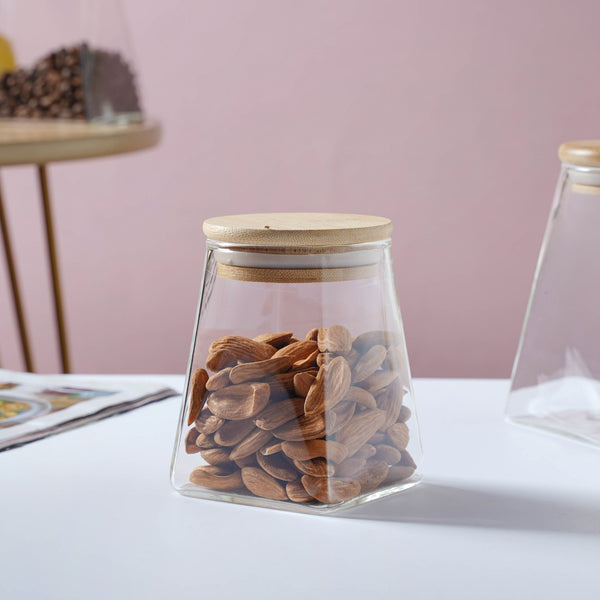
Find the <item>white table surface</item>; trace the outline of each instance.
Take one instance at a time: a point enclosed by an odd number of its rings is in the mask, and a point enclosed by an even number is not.
[[[323,598],[516,599],[600,599],[600,450],[558,437],[505,424],[502,415],[509,382],[498,380],[426,380],[414,381],[425,459],[424,480],[419,486],[392,497],[333,516],[312,516],[182,497],[169,486],[169,464],[181,399],[174,398],[18,448],[0,453],[0,487],[2,514],[0,521],[0,599],[85,600],[200,598]],[[168,375],[157,379],[180,389],[184,378]]]

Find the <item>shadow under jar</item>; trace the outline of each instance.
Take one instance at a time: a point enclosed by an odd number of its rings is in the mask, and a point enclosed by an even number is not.
[[[391,222],[386,218],[358,215],[309,213],[272,213],[211,218],[203,223],[207,241],[206,263],[171,471],[173,487],[185,495],[306,512],[326,512],[373,500],[415,485],[420,479],[421,449],[402,322],[397,302],[391,262]]]

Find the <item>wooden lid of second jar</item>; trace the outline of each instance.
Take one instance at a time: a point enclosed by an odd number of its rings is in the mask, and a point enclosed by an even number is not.
[[[350,214],[324,213],[263,213],[259,214],[234,215],[209,218],[203,223],[203,230],[207,238],[220,242],[236,244],[278,247],[300,247],[350,245],[377,241],[389,238],[392,230],[392,222],[384,217]]]
[[[584,167],[600,167],[600,140],[581,140],[577,141],[564,142],[559,149],[559,157],[562,162],[569,165]]]

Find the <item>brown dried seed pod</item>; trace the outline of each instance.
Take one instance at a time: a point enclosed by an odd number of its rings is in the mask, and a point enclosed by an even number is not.
[[[294,502],[301,503],[310,502],[315,499],[307,493],[304,487],[300,481],[294,481],[286,484],[286,492],[289,499]]]
[[[319,328],[313,328],[306,335],[304,340],[317,341],[318,336]]]
[[[293,464],[301,473],[317,477],[331,477],[335,474],[336,470],[335,466],[324,458],[320,457],[314,459],[302,461],[300,460],[294,460]]]
[[[363,470],[357,475],[357,479],[360,485],[361,493],[363,493],[371,491],[378,487],[387,477],[389,470],[387,463],[383,460],[379,460],[377,458],[368,460]]]
[[[352,337],[348,329],[340,325],[333,325],[328,328],[319,328],[317,340],[320,353],[321,352],[331,352],[342,355],[349,353],[352,348]]]
[[[395,371],[377,371],[363,380],[359,385],[371,393],[376,395],[378,391],[388,386],[398,378],[399,373]]]
[[[370,410],[368,409],[360,413],[356,413],[344,428],[336,434],[336,440],[341,443],[347,448],[348,456],[352,456],[356,452],[367,442],[380,427],[385,420],[386,412],[376,409]]]
[[[309,389],[316,377],[316,375],[312,373],[308,372],[302,372],[294,374],[293,382],[295,393],[299,396],[303,398],[307,395]]]
[[[289,357],[293,363],[305,359],[317,349],[317,343],[310,340],[302,340],[291,343],[277,351],[273,356],[274,358],[284,356]]]
[[[250,384],[241,384],[226,387],[211,393],[207,400],[207,406],[216,416],[230,420],[244,420],[256,416],[267,405],[270,395],[270,388],[268,383],[252,383]]]
[[[275,429],[303,414],[304,406],[304,398],[291,398],[275,402],[270,404],[254,418],[254,422],[259,429],[270,430]]]
[[[274,478],[260,468],[252,467],[246,467],[241,470],[241,477],[244,484],[247,489],[256,496],[277,500],[287,500],[288,497],[283,486]]]
[[[328,365],[324,365],[319,371],[315,380],[306,397],[304,410],[307,415],[320,413],[327,409],[331,409],[342,400],[350,388],[351,372],[347,362],[343,357],[339,356],[331,361]]]
[[[235,355],[226,350],[219,350],[209,353],[206,362],[206,368],[213,372],[217,372],[236,363],[237,359]]]
[[[233,367],[228,367],[216,373],[209,378],[206,384],[206,389],[210,391],[215,391],[224,387],[230,384],[229,374]]]
[[[388,437],[391,442],[398,450],[402,450],[406,449],[410,438],[408,426],[403,422],[399,422],[394,424],[388,428],[387,433]]]
[[[402,466],[407,466],[416,469],[417,466],[415,462],[410,454],[407,450],[402,450],[402,458],[399,464]]]
[[[341,464],[337,466],[336,470],[336,474],[340,477],[351,477],[355,475],[361,471],[365,467],[366,463],[366,459],[364,458],[354,456],[346,459]]]
[[[389,465],[393,465],[401,461],[402,456],[400,451],[396,448],[392,446],[384,444],[377,445],[377,452],[374,458],[378,460],[382,460]]]
[[[392,331],[377,330],[363,333],[356,338],[353,343],[353,347],[360,353],[363,354],[370,348],[375,345],[392,346],[397,346],[401,341],[400,334]]]
[[[376,446],[369,443],[364,444],[354,455],[355,458],[362,458],[366,459],[371,458],[376,454],[377,450]]]
[[[397,421],[402,407],[403,398],[405,391],[399,380],[395,380],[394,382],[376,394],[376,399],[378,408],[386,412],[386,418],[379,429],[385,431]]]
[[[415,467],[398,465],[390,467],[386,481],[388,483],[399,481],[409,478],[415,471]]]
[[[232,474],[225,471],[215,472],[213,467],[202,466],[194,469],[190,475],[190,480],[193,484],[219,491],[232,491],[243,487],[242,478],[240,472],[236,470]]]
[[[230,450],[220,447],[216,448],[206,449],[201,449],[201,455],[204,460],[208,463],[212,465],[222,465],[230,463]]]
[[[359,382],[364,380],[371,375],[376,372],[383,362],[387,355],[387,352],[385,346],[377,345],[370,348],[357,362],[353,369],[352,380],[353,383]]]
[[[349,353],[348,353],[344,356],[348,363],[351,368],[354,368],[356,364],[361,357],[361,354],[354,348],[352,348]]]
[[[256,428],[233,449],[231,453],[231,460],[237,460],[256,453],[259,449],[267,444],[272,438],[271,432],[266,431]]]
[[[187,425],[193,424],[203,407],[206,390],[206,385],[208,378],[208,373],[203,369],[196,369],[191,376],[189,387],[189,398],[190,406]]]
[[[300,460],[302,461],[321,457],[326,459],[335,463],[340,463],[345,460],[348,454],[347,449],[343,444],[332,440],[315,439],[302,442],[289,442],[287,441],[282,444],[282,449],[285,455],[294,460]]]
[[[246,419],[248,420],[236,421],[227,421],[214,435],[214,440],[218,445],[228,447],[234,446],[240,443],[249,433],[255,429],[255,425],[253,419]]]
[[[245,361],[260,361],[268,359],[275,354],[275,348],[268,344],[261,342],[257,342],[247,337],[231,335],[216,340],[209,346],[209,352],[211,353],[223,350],[235,356],[236,360]]]
[[[378,445],[386,440],[386,434],[382,432],[377,432],[368,440],[368,444],[375,446]]]
[[[269,443],[261,448],[259,452],[265,456],[268,456],[276,454],[282,451],[282,442],[278,441],[279,440],[275,440],[271,443]]]
[[[272,376],[263,380],[270,385],[272,398],[290,398],[295,396],[294,378],[297,373],[293,370],[288,372]],[[317,369],[306,371],[315,375],[316,377]]]
[[[304,475],[301,479],[302,484],[308,494],[323,503],[330,504],[338,503],[355,497],[360,493],[361,487],[358,481],[348,478],[321,478]]]
[[[212,414],[208,409],[203,409],[195,421],[195,428],[201,433],[208,435],[212,434],[218,430],[226,421]]]
[[[327,435],[330,436],[339,431],[347,424],[354,414],[356,405],[354,402],[345,402],[345,401],[338,404],[330,411],[326,413]]]
[[[202,449],[208,449],[215,448],[218,446],[214,441],[212,436],[200,433],[198,433],[195,440],[195,444]]]
[[[229,374],[230,381],[234,384],[238,384],[250,381],[254,381],[262,379],[266,377],[287,371],[291,366],[291,361],[289,357],[279,357],[265,360],[247,363],[242,363],[232,368]]]
[[[344,398],[344,401],[354,402],[360,406],[367,408],[373,409],[377,407],[377,404],[374,396],[370,393],[362,388],[355,386],[351,386],[348,391]]]
[[[266,472],[277,479],[288,482],[294,481],[299,478],[297,471],[293,468],[288,460],[281,454],[269,455],[264,455],[259,452],[255,456],[260,467]]]
[[[316,363],[319,368],[330,363],[333,359],[337,357],[337,355],[336,354],[328,353],[319,353],[316,360]]]
[[[198,436],[198,432],[195,428],[191,428],[188,432],[185,439],[185,452],[188,454],[194,454],[200,452],[201,449],[195,443]]]
[[[400,371],[402,367],[403,360],[401,351],[395,347],[390,347],[387,351],[387,355],[382,365],[383,368],[387,370],[393,370]]]
[[[311,440],[322,437],[326,434],[326,422],[323,414],[315,415],[303,415],[294,420],[292,420],[271,432],[276,438],[287,441],[294,441]]]
[[[319,354],[318,349],[313,352],[304,359],[299,360],[293,363],[293,371],[301,371],[307,369],[313,368],[317,366],[316,361]]]
[[[269,333],[261,334],[253,338],[254,341],[268,344],[276,348],[280,348],[288,344],[293,335],[293,332],[282,332],[280,333]]]

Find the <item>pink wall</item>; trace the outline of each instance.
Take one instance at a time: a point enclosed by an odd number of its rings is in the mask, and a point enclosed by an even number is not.
[[[562,140],[599,136],[600,88],[595,69],[600,50],[600,5],[596,0],[569,2],[546,0],[483,2],[472,0],[420,2],[332,0],[270,0],[230,2],[125,0],[150,114],[160,116],[166,135],[157,150],[126,157],[52,166],[51,178],[74,368],[78,372],[184,372],[187,360],[203,260],[202,220],[208,216],[236,212],[288,210],[365,212],[389,216],[394,220],[395,269],[414,375],[423,376],[509,376],[539,247],[558,171],[557,146]],[[2,170],[7,209],[14,232],[38,369],[55,370],[53,329],[48,325],[49,293],[40,240],[40,215],[32,171],[23,168]],[[2,263],[0,303],[2,334],[0,345],[4,367],[20,367]]]

